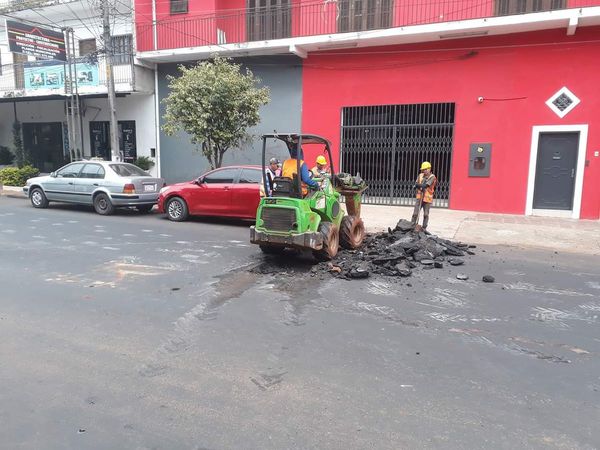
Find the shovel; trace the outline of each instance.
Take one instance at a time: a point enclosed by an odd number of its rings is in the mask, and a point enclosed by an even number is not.
[[[421,209],[424,195],[424,191],[425,190],[421,189],[421,198],[417,200],[418,204],[418,211],[416,217],[412,222],[413,227],[415,231],[419,232],[423,230],[422,226],[418,224],[421,212]]]

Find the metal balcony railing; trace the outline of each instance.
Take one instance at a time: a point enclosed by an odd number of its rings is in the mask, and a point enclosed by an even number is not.
[[[99,57],[95,62],[85,58],[79,59],[73,70],[73,82],[70,82],[69,67],[65,62],[42,61],[7,64],[1,66],[0,73],[0,97],[20,97],[50,95],[67,95],[75,91],[75,76],[77,80],[77,88],[80,93],[92,93],[106,90],[107,83],[106,78],[106,61],[104,57]],[[113,69],[115,84],[120,85],[124,84],[134,86],[134,70],[132,54],[127,55],[115,55],[115,62]]]
[[[322,0],[309,3],[294,3],[290,0],[283,0],[280,7],[254,8],[232,12],[221,11],[211,15],[189,15],[164,18],[156,22],[140,23],[136,24],[137,51],[146,51],[269,40],[400,27],[520,14],[562,9],[600,6],[600,0],[388,0],[365,0],[358,2],[351,0]]]

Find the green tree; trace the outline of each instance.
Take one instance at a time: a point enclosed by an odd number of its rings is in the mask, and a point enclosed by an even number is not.
[[[234,63],[229,59],[216,56],[212,61],[203,61],[192,67],[179,66],[180,76],[168,76],[170,94],[163,101],[166,106],[163,129],[169,137],[182,130],[189,135],[192,143],[200,146],[213,169],[221,166],[225,152],[232,147],[238,146],[245,140],[251,138],[247,130],[260,122],[259,108],[267,104],[270,99],[268,87],[258,88],[260,80],[248,69],[242,70],[241,65]]]

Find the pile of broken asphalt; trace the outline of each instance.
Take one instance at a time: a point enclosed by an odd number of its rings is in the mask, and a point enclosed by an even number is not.
[[[336,277],[348,279],[362,279],[374,274],[390,277],[407,277],[412,275],[414,270],[432,270],[444,268],[444,264],[461,267],[465,262],[464,256],[476,254],[472,251],[475,246],[443,239],[424,231],[415,231],[413,224],[409,221],[403,219],[398,222],[394,230],[390,229],[386,232],[367,235],[361,248],[354,250],[341,250],[333,261],[320,263],[313,267],[312,272],[328,271]],[[486,275],[482,280],[486,282],[494,282],[493,277]],[[456,278],[464,280],[469,278],[463,274],[458,274]]]

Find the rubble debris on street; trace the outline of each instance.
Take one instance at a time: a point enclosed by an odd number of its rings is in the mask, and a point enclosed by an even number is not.
[[[410,221],[400,220],[394,230],[390,229],[386,232],[367,235],[361,248],[354,250],[341,250],[333,261],[317,264],[317,271],[326,271],[336,277],[348,279],[359,279],[366,278],[373,274],[377,274],[392,277],[408,277],[416,270],[442,269],[445,261],[452,266],[461,266],[465,264],[464,256],[475,254],[471,249],[476,247],[460,242],[453,242],[433,235],[427,232],[414,230],[414,226]],[[469,277],[458,273],[457,278],[465,281]],[[485,276],[484,281],[493,283],[493,277]]]

